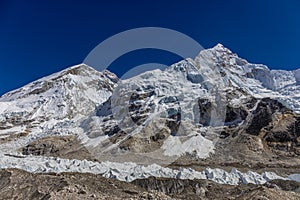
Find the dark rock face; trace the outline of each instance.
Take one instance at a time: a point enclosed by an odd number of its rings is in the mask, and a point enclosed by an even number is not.
[[[116,134],[120,131],[121,131],[121,130],[118,125],[116,125],[112,127],[104,132],[105,135],[112,136]]]
[[[149,91],[145,92],[142,93],[138,92],[131,94],[129,102],[129,109],[128,107],[129,114],[133,122],[137,124],[138,125],[140,125],[144,123],[151,112],[153,112],[154,108],[152,103],[147,101],[151,96],[155,95],[155,90],[154,92],[153,88],[149,87]]]
[[[232,107],[230,104],[223,106],[225,107],[226,106],[226,113],[220,109],[223,107],[219,108],[216,104],[212,102],[208,99],[198,99],[198,106],[200,117],[199,123],[203,125],[204,126],[209,126],[211,125],[212,115],[213,112],[222,114],[220,113],[224,112],[225,116],[224,121],[225,119],[225,121],[224,125],[227,126],[231,125],[235,125],[245,120],[248,114],[247,110],[243,106],[237,107]],[[222,102],[218,102],[222,104],[224,103]]]
[[[166,121],[166,125],[170,130],[172,135],[176,135],[178,131],[179,127],[181,123],[181,121],[179,120],[168,120]],[[179,115],[177,119],[178,119],[182,116]]]
[[[157,142],[155,141],[164,140],[166,137],[166,135],[161,132],[156,133],[155,135],[151,136],[150,137],[151,140]]]
[[[260,132],[262,128],[267,126],[272,122],[272,118],[275,113],[283,113],[288,111],[288,109],[284,107],[281,103],[276,100],[275,100],[268,98],[264,98],[258,103],[257,108],[250,114],[252,114],[252,118],[250,123],[246,130],[247,133],[253,135],[258,135]]]
[[[155,91],[153,91],[155,90],[143,93],[134,93],[131,95],[130,102],[133,102],[139,100],[143,100],[147,98],[147,97],[151,97],[151,96],[155,95]]]
[[[268,145],[270,147],[276,150],[293,153],[297,155],[300,155],[300,117],[289,114],[285,114],[280,117],[277,122],[272,124],[265,132],[266,132],[264,138]]]
[[[162,98],[159,102],[159,104],[162,104],[175,103],[179,104],[179,101],[177,97],[175,96],[170,96]]]
[[[181,120],[181,109],[180,107],[178,108],[168,108],[167,111],[167,115],[169,116],[166,116],[170,119],[173,119],[178,122],[179,121]]]
[[[261,100],[258,104],[256,109],[252,112],[248,122],[248,125],[245,130],[246,133],[252,135],[261,137],[272,150],[279,152],[288,152],[298,154],[300,155],[300,117],[284,106],[279,102],[270,98],[266,98]]]
[[[242,107],[236,108],[230,107],[232,106],[227,106],[226,110],[226,114],[225,123],[229,123],[230,125],[230,122],[242,122],[240,121],[245,120],[248,114],[248,112]]]
[[[209,99],[198,99],[198,104],[200,116],[200,121],[198,122],[204,126],[209,126],[210,121],[211,119],[211,115],[210,117],[211,112],[214,108],[212,102],[211,103]]]

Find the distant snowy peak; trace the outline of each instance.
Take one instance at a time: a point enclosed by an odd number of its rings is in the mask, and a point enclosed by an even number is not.
[[[236,54],[233,53],[222,45],[219,44],[213,48],[201,51],[198,57],[195,59],[200,67],[210,62],[214,62],[220,72],[223,76],[222,81],[226,80],[230,82],[231,85],[241,88],[257,98],[264,97],[270,97],[278,100],[288,107],[299,113],[300,111],[300,102],[299,104],[300,96],[300,69],[294,71],[278,70],[270,70],[267,66],[260,64],[252,64],[241,58]]]
[[[4,95],[0,99],[0,105],[1,109],[0,118],[0,122],[11,123],[7,126],[13,126],[27,120],[35,121],[37,124],[43,122],[46,124],[52,123],[51,120],[70,120],[74,118],[80,118],[88,115],[95,110],[95,108],[105,101],[110,97],[118,79],[113,73],[107,71],[99,72],[88,66],[83,64],[81,64],[66,69],[62,71],[40,79]],[[14,120],[18,118],[18,122]]]
[[[18,99],[26,97],[32,95],[38,95],[46,92],[49,90],[53,90],[53,88],[58,87],[55,89],[60,89],[61,93],[64,90],[72,89],[75,83],[79,88],[81,85],[85,85],[90,81],[95,80],[93,81],[101,80],[102,84],[100,85],[109,90],[113,90],[109,85],[115,84],[118,80],[117,76],[109,71],[99,72],[92,68],[84,64],[79,64],[66,69],[48,76],[44,77],[26,85],[21,88],[12,91],[5,94],[1,96],[0,101],[9,101]],[[107,81],[107,85],[103,84]]]
[[[199,60],[199,58],[210,59],[214,60],[216,64],[221,66],[233,72],[240,72],[237,74],[251,77],[256,79],[260,81],[264,87],[273,90],[277,90],[282,88],[288,85],[296,84],[300,84],[300,69],[294,71],[278,70],[271,70],[266,66],[262,64],[253,64],[248,62],[244,59],[241,58],[230,50],[225,47],[221,44],[217,44],[216,46],[210,49],[205,50],[201,51],[198,57],[196,57],[196,60]]]
[[[165,71],[171,74],[178,81],[189,81],[195,84],[200,84],[202,88],[210,91],[213,89],[224,90],[228,88],[239,88],[251,95],[257,98],[271,97],[280,101],[285,105],[295,111],[300,112],[300,105],[299,101],[300,97],[300,70],[291,71],[279,70],[270,70],[267,66],[260,64],[254,64],[250,63],[246,60],[241,58],[230,50],[218,43],[215,47],[201,51],[195,59],[188,58],[173,65],[166,69]],[[181,75],[178,79],[178,74],[182,74]],[[184,77],[184,79],[180,78],[180,77]]]

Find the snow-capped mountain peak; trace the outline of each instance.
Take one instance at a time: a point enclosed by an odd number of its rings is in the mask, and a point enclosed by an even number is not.
[[[66,69],[60,72],[48,76],[28,84],[23,87],[3,95],[0,99],[0,128],[9,131],[12,127],[14,132],[24,131],[31,132],[28,138],[37,138],[57,134],[63,135],[72,132],[72,128],[78,127],[81,119],[87,116],[110,97],[118,79],[115,75],[107,71],[99,72],[88,66],[81,64]],[[18,145],[14,144],[17,148]]]
[[[30,95],[38,95],[44,93],[48,90],[56,87],[60,87],[62,88],[56,88],[62,91],[66,89],[71,89],[72,85],[77,84],[79,87],[89,81],[88,79],[92,80],[96,80],[100,78],[106,79],[114,82],[118,81],[117,76],[108,71],[99,72],[92,68],[84,64],[79,64],[66,69],[48,76],[44,77],[26,85],[23,87],[7,93],[1,97],[0,101],[9,101],[17,99],[23,98]],[[62,85],[65,87],[61,87]],[[112,90],[112,88],[109,89]]]
[[[219,43],[212,48],[212,49],[219,52],[225,52],[229,54],[231,54],[232,53],[230,49],[226,48],[223,44]]]

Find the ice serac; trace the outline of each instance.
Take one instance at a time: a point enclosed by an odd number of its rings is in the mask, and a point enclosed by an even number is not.
[[[297,85],[300,85],[300,69],[296,70],[295,69],[294,74]]]
[[[232,169],[230,173],[221,169],[215,169],[207,168],[203,171],[199,172],[192,169],[182,168],[176,170],[169,168],[165,168],[155,164],[144,166],[133,163],[95,162],[84,160],[72,160],[55,158],[35,157],[29,156],[21,158],[5,156],[0,160],[0,168],[19,168],[30,172],[39,173],[47,173],[54,172],[58,173],[65,172],[75,172],[86,173],[101,174],[107,178],[111,178],[129,182],[139,179],[154,177],[158,177],[182,179],[204,179],[211,180],[218,183],[223,184],[237,185],[240,184],[263,184],[268,181],[277,179],[288,180],[286,179],[296,180],[300,179],[296,175],[292,175],[288,178],[284,178],[273,173],[267,172],[260,174],[249,171],[246,173],[241,172],[236,169]]]

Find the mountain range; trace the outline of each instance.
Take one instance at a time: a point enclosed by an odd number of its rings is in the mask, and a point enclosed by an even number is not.
[[[228,198],[248,199],[254,191],[268,199],[280,199],[281,195],[291,199],[300,199],[300,71],[272,70],[261,64],[251,64],[219,43],[213,48],[202,50],[196,58],[187,58],[162,70],[147,71],[129,79],[122,80],[108,70],[100,72],[84,64],[76,65],[28,84],[23,87],[7,93],[0,97],[0,178],[0,193],[7,198],[13,198],[15,194],[7,192],[13,190],[23,191],[21,199],[28,198],[72,199],[77,198],[103,199],[107,198],[118,199],[116,195],[96,192],[92,183],[87,188],[83,187],[86,177],[93,175],[90,180],[99,180],[109,191],[114,190],[105,184],[115,182],[122,198],[147,199],[189,198],[211,199],[222,198],[221,192],[228,191]],[[65,183],[50,190],[51,186],[40,181],[56,173],[52,185],[58,184],[59,178],[64,179]],[[20,183],[30,177],[29,186],[22,189],[21,185],[13,184],[12,177],[20,178]],[[80,190],[86,191],[73,197],[68,188],[77,186]],[[34,190],[34,180],[39,180],[46,190],[39,189]],[[76,184],[70,176],[79,177]],[[219,192],[213,193],[218,188]]]

